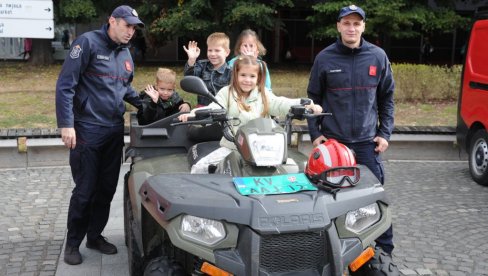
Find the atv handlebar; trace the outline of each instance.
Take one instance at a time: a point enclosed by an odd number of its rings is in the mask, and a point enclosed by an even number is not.
[[[303,121],[304,120],[310,118],[315,118],[325,116],[330,116],[333,114],[331,113],[326,113],[314,114],[312,109],[306,108],[305,105],[307,105],[311,104],[311,100],[307,99],[301,99],[300,105],[295,105],[291,107],[287,115],[286,116],[284,127],[287,134],[287,142],[289,146],[291,143],[291,134],[292,122],[294,119]]]
[[[186,122],[182,122],[177,118],[173,118],[171,126],[185,125],[192,124],[211,124],[215,122],[224,122],[229,121],[235,119],[233,118],[227,117],[225,109],[203,109],[195,111],[195,117],[188,117]]]

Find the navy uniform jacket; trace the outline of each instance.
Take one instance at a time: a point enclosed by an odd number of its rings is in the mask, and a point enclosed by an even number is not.
[[[107,31],[108,25],[106,24],[99,30],[84,33],[73,42],[69,55],[65,59],[56,86],[56,112],[58,128],[65,128],[74,127],[74,122],[83,122],[107,127],[124,125],[125,101],[139,108],[142,104],[138,94],[131,86],[134,72],[134,64],[127,44],[118,45],[109,38]]]
[[[339,40],[321,51],[316,57],[311,71],[308,89],[307,88],[308,97],[323,107],[323,112],[331,112],[333,116],[325,116],[318,119],[309,119],[308,123],[312,142],[322,134],[327,138],[334,138],[345,143],[352,143],[370,141],[376,136],[382,137],[389,141],[394,125],[394,82],[390,63],[384,51],[380,48],[362,39],[360,47],[355,49],[348,48]]]
[[[197,60],[193,66],[189,66],[188,63],[185,64],[184,73],[185,76],[191,75],[196,76],[202,79],[206,86],[209,91],[215,96],[219,91],[223,87],[229,85],[231,77],[232,71],[231,67],[226,63],[220,67],[216,70],[214,70],[212,65],[209,60],[205,59],[206,60]],[[211,100],[204,97],[198,96],[197,99],[197,104],[206,106],[211,103]]]

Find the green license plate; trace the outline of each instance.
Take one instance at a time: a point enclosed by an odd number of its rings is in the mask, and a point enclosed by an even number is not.
[[[268,176],[237,177],[232,178],[238,192],[242,195],[261,195],[280,194],[293,193],[306,190],[317,190],[317,188],[311,184],[306,175],[302,173],[292,174]]]

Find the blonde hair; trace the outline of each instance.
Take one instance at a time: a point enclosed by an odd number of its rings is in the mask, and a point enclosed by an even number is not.
[[[236,60],[234,64],[232,73],[231,82],[229,90],[231,95],[234,95],[234,90],[237,97],[234,98],[238,105],[238,108],[246,111],[250,111],[250,107],[245,102],[244,96],[245,92],[241,89],[238,83],[238,75],[241,67],[246,66],[255,66],[258,70],[258,80],[257,82],[258,92],[261,96],[263,104],[263,111],[261,114],[263,117],[267,115],[269,110],[268,100],[265,91],[265,79],[267,68],[266,63],[252,56],[244,55],[239,55]],[[230,102],[230,95],[229,100]]]
[[[266,53],[266,49],[262,43],[261,42],[256,32],[251,29],[244,29],[239,35],[236,42],[234,49],[234,53],[236,56],[241,54],[240,51],[241,44],[245,37],[250,36],[254,38],[258,51],[258,56],[264,56]]]
[[[225,49],[230,51],[230,40],[228,36],[224,33],[220,32],[217,32],[210,34],[207,39],[207,46],[211,44],[223,47]]]
[[[176,73],[174,70],[167,68],[158,68],[156,75],[156,82],[172,83],[175,84],[176,82]]]

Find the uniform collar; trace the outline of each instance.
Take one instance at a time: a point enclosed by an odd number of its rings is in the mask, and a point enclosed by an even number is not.
[[[341,38],[339,37],[336,42],[338,46],[338,48],[342,53],[349,54],[353,54],[361,52],[365,47],[365,41],[362,36],[361,39],[359,47],[353,49],[348,47],[343,44]]]
[[[126,48],[130,46],[130,44],[118,44],[111,39],[108,34],[109,23],[102,25],[102,29],[101,29],[104,35],[105,40],[107,43],[108,48],[113,49],[122,48]]]

